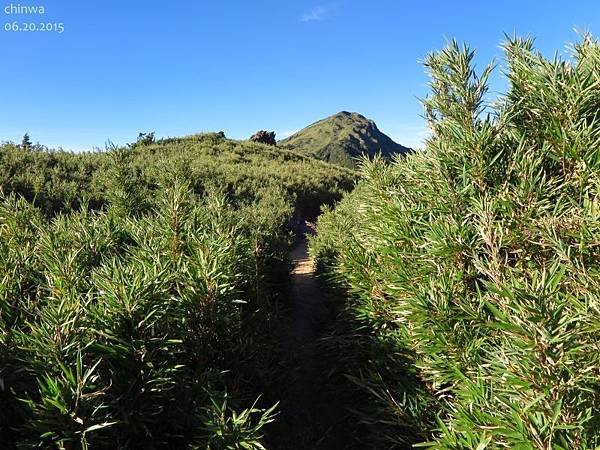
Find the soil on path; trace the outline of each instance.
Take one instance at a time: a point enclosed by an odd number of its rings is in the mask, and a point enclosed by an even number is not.
[[[328,353],[321,341],[327,331],[327,321],[330,314],[325,304],[315,273],[313,263],[308,254],[308,243],[306,238],[302,238],[290,254],[294,264],[290,314],[290,324],[284,346],[293,367],[290,378],[286,384],[287,390],[280,404],[281,415],[277,418],[281,426],[281,441],[276,448],[285,449],[341,449],[348,448],[345,412],[342,401],[337,399],[328,383],[328,375],[335,364],[335,356]]]

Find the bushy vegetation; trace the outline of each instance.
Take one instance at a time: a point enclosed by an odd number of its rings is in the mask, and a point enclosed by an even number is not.
[[[32,202],[50,217],[60,211],[79,208],[83,199],[91,209],[99,209],[108,203],[114,181],[111,167],[127,167],[131,177],[143,192],[139,195],[152,196],[165,172],[182,174],[190,181],[192,190],[199,194],[212,190],[221,191],[235,205],[247,205],[266,197],[282,198],[306,214],[317,214],[320,203],[332,203],[353,187],[357,175],[353,171],[333,166],[306,156],[256,143],[229,140],[221,133],[208,133],[179,138],[169,138],[156,141],[151,132],[130,146],[126,154],[118,154],[101,151],[81,153],[61,151],[48,151],[42,147],[33,147],[31,151],[24,151],[18,146],[10,143],[0,146],[0,186],[6,194],[17,193]]]
[[[442,51],[429,55],[425,64],[431,76],[431,95],[423,102],[432,132],[425,151],[412,154],[388,167],[380,161],[363,163],[364,182],[335,209],[322,215],[311,247],[323,271],[345,285],[351,298],[345,311],[354,334],[339,338],[351,377],[373,403],[361,402],[356,420],[369,430],[370,446],[399,447],[420,442],[425,447],[444,449],[593,449],[600,445],[600,328],[600,54],[599,42],[586,35],[567,59],[548,59],[534,51],[531,39],[510,39],[504,44],[509,92],[491,105],[485,103],[490,66],[477,76],[473,68],[474,52],[453,42]],[[358,353],[352,344],[362,340]]]
[[[259,130],[254,134],[250,137],[250,141],[262,143],[270,145],[276,145],[276,135],[274,131]]]
[[[8,143],[0,149],[1,180],[0,219],[0,436],[1,448],[141,448],[262,448],[264,426],[274,418],[275,398],[260,396],[272,387],[278,325],[276,302],[289,273],[287,257],[291,238],[284,226],[295,212],[318,209],[320,202],[331,202],[352,186],[354,174],[302,156],[270,150],[268,146],[227,141],[220,133],[159,141],[140,140],[134,145],[105,152],[75,154],[22,148]]]

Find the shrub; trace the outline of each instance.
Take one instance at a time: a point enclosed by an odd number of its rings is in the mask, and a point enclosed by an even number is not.
[[[144,133],[140,132],[138,135],[136,142],[136,145],[150,145],[154,143],[155,141],[155,133],[153,132]]]
[[[250,220],[217,195],[196,196],[186,181],[174,177],[168,185],[160,186],[154,199],[144,199],[150,205],[142,211],[129,209],[122,196],[104,212],[89,212],[87,208],[47,219],[32,205],[11,195],[0,201],[0,399],[4,402],[0,417],[0,436],[4,448],[54,447],[75,449],[92,448],[207,448],[261,448],[262,427],[272,419],[273,410],[255,406],[255,380],[244,378],[249,372],[248,354],[258,351],[251,342],[267,325],[269,292],[262,284],[265,254],[255,248],[269,248],[263,235],[256,235],[256,231],[273,225]],[[129,186],[126,170],[120,183]]]
[[[261,448],[263,427],[272,420],[277,399],[272,385],[282,368],[274,361],[280,329],[277,301],[285,290],[291,268],[287,256],[292,240],[284,225],[296,210],[315,209],[321,203],[334,201],[352,187],[355,174],[291,152],[284,153],[267,146],[227,140],[223,133],[209,133],[87,153],[48,151],[38,145],[25,152],[12,143],[3,144],[0,154],[0,375],[0,438],[3,448]]]
[[[510,39],[504,44],[510,90],[493,105],[486,104],[487,81],[491,65],[478,76],[473,69],[474,52],[453,42],[440,52],[429,55],[425,63],[431,77],[431,95],[423,102],[432,133],[426,149],[388,166],[377,161],[363,165],[364,182],[333,211],[323,215],[311,251],[351,292],[350,313],[397,362],[396,377],[404,377],[407,357],[429,392],[436,398],[437,426],[429,425],[427,447],[444,449],[503,448],[541,449],[596,448],[600,443],[600,415],[598,411],[600,371],[599,335],[600,305],[600,116],[600,46],[589,35],[573,47],[572,58],[548,60],[534,51],[531,39]],[[379,380],[372,372],[367,384],[376,397],[388,399],[380,410],[382,421],[399,424],[394,418],[422,413],[431,400],[425,392],[411,399],[423,407],[413,409],[406,399],[410,389]],[[396,435],[386,432],[387,446],[404,431],[397,424]],[[382,372],[394,371],[389,360]]]
[[[276,133],[272,131],[270,132],[263,130],[261,130],[256,133],[249,138],[253,142],[263,143],[269,145],[276,145],[275,134]]]
[[[32,146],[32,143],[28,134],[26,132],[22,139],[21,146],[22,149],[25,150],[30,150]]]

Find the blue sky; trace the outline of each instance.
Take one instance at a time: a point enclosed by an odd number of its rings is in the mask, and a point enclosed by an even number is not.
[[[539,49],[548,55],[577,39],[574,28],[600,33],[600,1],[557,2],[537,1],[472,2],[376,0],[291,1],[275,0],[204,1],[110,0],[2,0],[0,39],[1,68],[0,73],[0,140],[18,141],[28,131],[33,141],[53,147],[80,150],[103,147],[107,139],[120,143],[134,141],[139,131],[155,131],[158,136],[174,136],[221,129],[231,138],[245,138],[259,129],[275,130],[279,138],[340,110],[357,111],[376,121],[380,129],[404,145],[418,146],[425,132],[419,99],[427,94],[427,78],[419,61],[430,51],[441,48],[447,38],[456,38],[477,48],[479,67],[492,58],[502,58],[499,47],[504,32],[534,35]],[[64,23],[65,33],[4,31],[6,22]],[[45,6],[45,15],[7,15],[4,10],[9,4]],[[491,86],[497,91],[502,90],[503,80],[498,75]]]

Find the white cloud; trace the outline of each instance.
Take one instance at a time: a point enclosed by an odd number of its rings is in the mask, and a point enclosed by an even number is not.
[[[328,11],[326,7],[322,6],[317,6],[302,14],[300,18],[300,22],[320,21],[324,19],[325,15]]]

